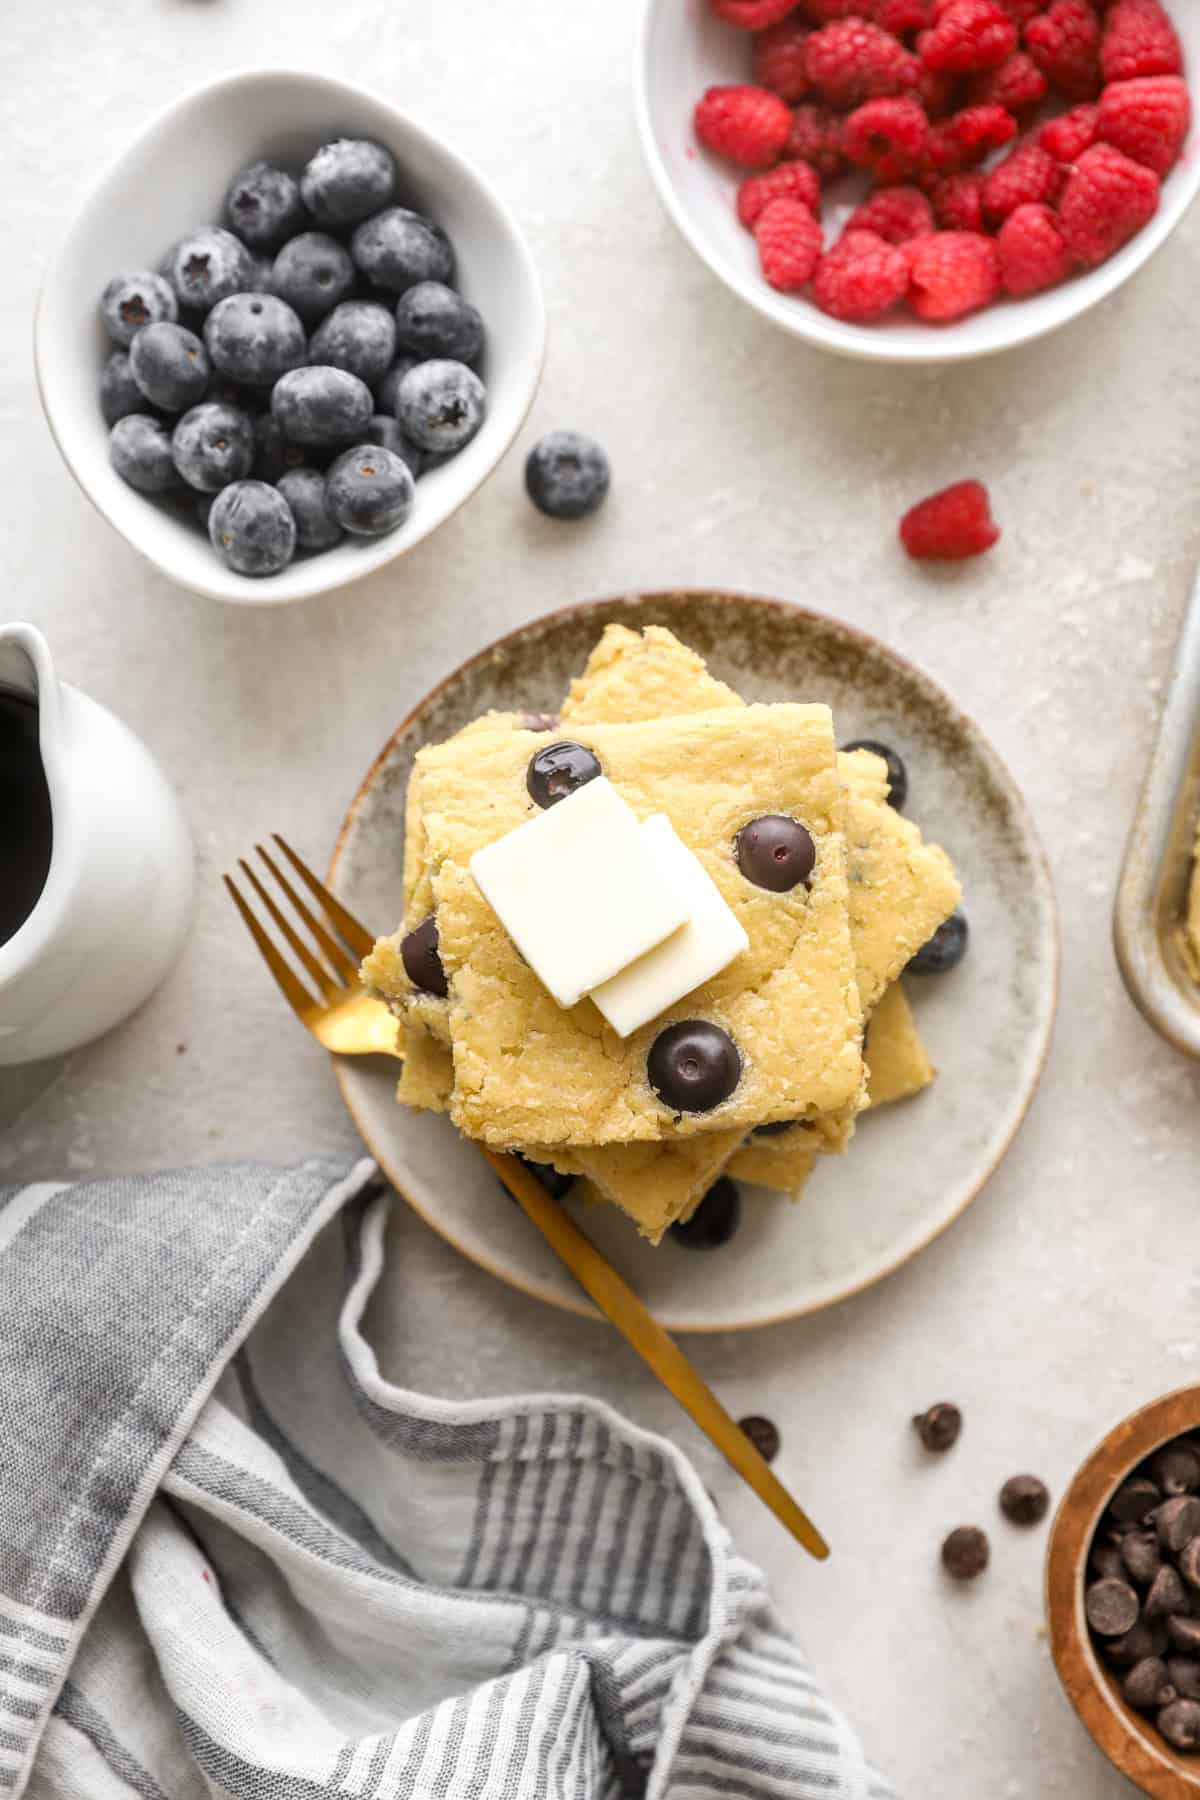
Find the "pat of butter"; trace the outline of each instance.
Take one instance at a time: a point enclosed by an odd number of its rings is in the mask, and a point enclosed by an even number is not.
[[[475,881],[524,958],[561,1007],[569,1007],[670,936],[688,919],[688,904],[675,879],[668,876],[633,811],[602,775],[472,856],[470,868]]]
[[[722,970],[749,946],[747,934],[698,858],[680,840],[666,815],[655,815],[640,828],[662,870],[662,883],[683,894],[691,918],[680,930],[591,993],[591,999],[623,1039]]]

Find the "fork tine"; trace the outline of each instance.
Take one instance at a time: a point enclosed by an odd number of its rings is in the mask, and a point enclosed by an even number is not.
[[[340,991],[339,983],[321,964],[305,944],[245,859],[239,859],[239,865],[294,953],[327,999],[333,999]]]
[[[223,879],[228,891],[259,951],[293,1011],[301,1017],[320,1004],[303,985],[274,945],[230,876],[226,874]]]
[[[343,982],[348,986],[356,977],[356,964],[319,921],[262,845],[255,845],[257,852],[320,948]]]
[[[313,895],[318,900],[345,940],[360,958],[369,955],[374,946],[374,938],[348,910],[311,871],[297,854],[279,834],[272,833],[273,839]]]

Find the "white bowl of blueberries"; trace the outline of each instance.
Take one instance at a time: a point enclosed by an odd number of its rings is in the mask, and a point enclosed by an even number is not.
[[[283,602],[335,589],[402,555],[460,507],[491,472],[518,431],[535,393],[544,356],[545,314],[533,261],[510,214],[478,175],[440,141],[372,94],[305,72],[258,71],[223,79],[189,95],[155,119],[99,183],[48,270],[36,316],[35,357],[43,403],[55,439],[86,495],[135,548],[178,584],[226,602]]]

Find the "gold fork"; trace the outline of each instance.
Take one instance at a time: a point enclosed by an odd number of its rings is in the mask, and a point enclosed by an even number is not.
[[[272,975],[298,1018],[327,1050],[341,1055],[382,1054],[400,1058],[395,1019],[383,1004],[367,996],[357,982],[358,963],[373,947],[374,938],[277,833],[273,842],[325,916],[319,918],[264,846],[256,846],[259,857],[316,946],[311,950],[248,861],[238,859],[246,881],[313,987],[300,979],[232,878],[226,874],[225,884]],[[592,1299],[704,1433],[807,1551],[821,1561],[830,1554],[824,1540],[752,1443],[638,1297],[528,1168],[516,1157],[499,1155],[479,1146],[500,1180]]]

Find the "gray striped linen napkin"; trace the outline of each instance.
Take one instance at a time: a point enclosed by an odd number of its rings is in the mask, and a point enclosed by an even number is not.
[[[617,1796],[891,1800],[892,1795],[773,1612],[760,1573],[736,1554],[698,1475],[679,1451],[592,1399],[542,1396],[448,1404],[384,1382],[362,1322],[383,1270],[388,1197],[371,1163],[325,1157],[287,1170],[242,1165],[0,1193],[0,1792],[46,1800],[335,1800],[617,1800]]]

